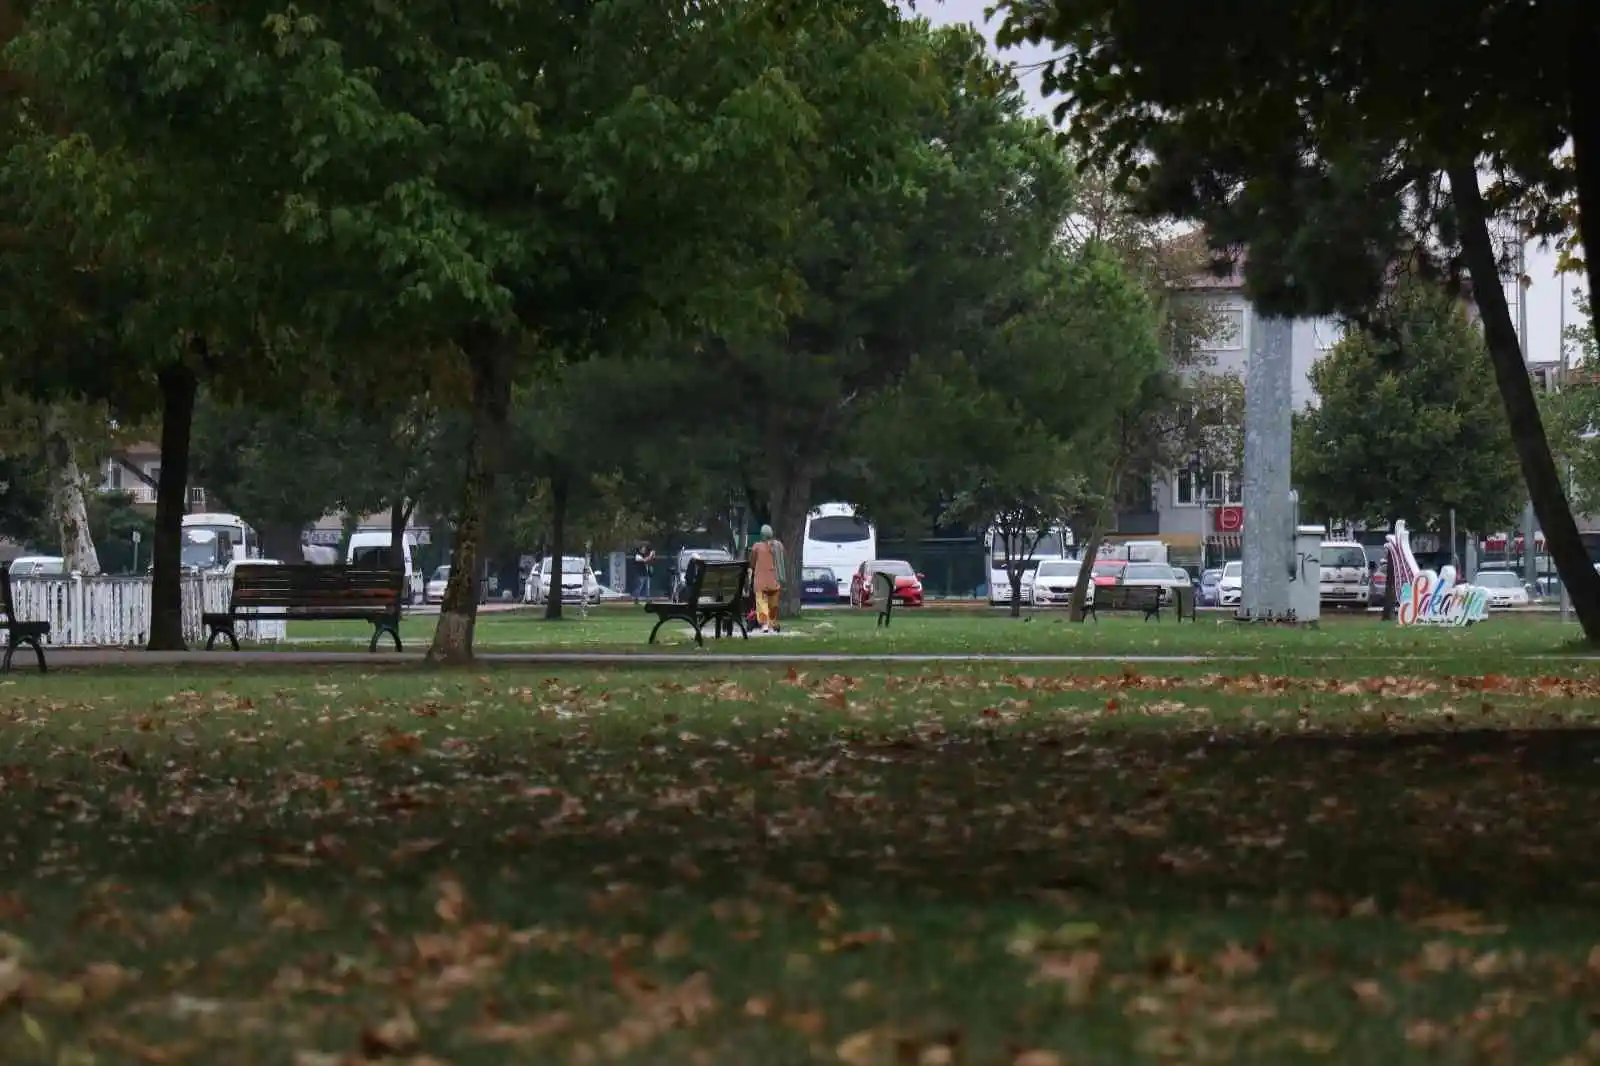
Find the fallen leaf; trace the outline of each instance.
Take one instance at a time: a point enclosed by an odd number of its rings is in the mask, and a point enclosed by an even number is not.
[[[572,1025],[572,1017],[565,1012],[554,1012],[532,1020],[518,1023],[506,1022],[483,1023],[473,1027],[468,1031],[473,1038],[486,1043],[505,1044],[523,1044],[537,1041],[568,1030]]]
[[[362,1030],[360,1041],[362,1049],[369,1057],[402,1054],[415,1050],[420,1042],[420,1031],[416,1021],[409,1009],[402,1007],[395,1015],[380,1023]]]

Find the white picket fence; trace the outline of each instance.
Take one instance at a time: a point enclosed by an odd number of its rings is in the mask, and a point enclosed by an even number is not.
[[[15,578],[12,586],[17,618],[32,621],[48,621],[51,626],[50,645],[73,647],[114,647],[141,646],[148,640],[151,609],[151,579],[147,577],[71,576]],[[186,575],[183,579],[183,628],[186,641],[193,647],[203,646],[206,634],[200,618],[203,612],[222,612],[228,608],[232,577],[226,574]],[[241,621],[236,630],[241,641],[276,642],[286,638],[286,624],[282,619],[264,618]]]

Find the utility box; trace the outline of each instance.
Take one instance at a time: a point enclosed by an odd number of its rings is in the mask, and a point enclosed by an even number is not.
[[[1297,525],[1290,556],[1291,575],[1289,589],[1289,607],[1297,624],[1303,625],[1319,623],[1320,617],[1320,548],[1326,537],[1326,527],[1319,525]]]

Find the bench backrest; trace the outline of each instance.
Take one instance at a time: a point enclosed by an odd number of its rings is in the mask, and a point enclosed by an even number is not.
[[[872,598],[880,608],[888,604],[893,595],[895,587],[895,580],[893,576],[880,571],[872,573]]]
[[[748,563],[738,561],[722,562],[710,562],[696,558],[690,562],[687,574],[685,601],[692,604],[719,606],[737,604],[742,597],[749,569]]]
[[[291,608],[303,613],[368,610],[374,613],[398,612],[406,575],[400,569],[376,569],[339,565],[294,564],[273,566],[241,564],[234,571],[231,603],[233,608]]]
[[[1132,585],[1113,585],[1097,589],[1095,597],[1098,605],[1110,609],[1125,609],[1151,607],[1157,605],[1162,591],[1159,586]]]

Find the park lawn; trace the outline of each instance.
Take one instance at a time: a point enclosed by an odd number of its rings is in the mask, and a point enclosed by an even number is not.
[[[749,640],[706,638],[709,650],[757,655],[824,653],[979,655],[1224,655],[1276,660],[1281,665],[1314,660],[1345,660],[1352,656],[1433,658],[1467,656],[1494,659],[1573,654],[1579,627],[1550,613],[1503,613],[1470,628],[1401,628],[1374,615],[1332,614],[1317,629],[1238,624],[1227,615],[1203,613],[1197,622],[1153,621],[1113,614],[1098,622],[1070,623],[1062,612],[1039,612],[1018,620],[996,610],[897,611],[889,628],[879,628],[871,612],[843,610],[807,611],[781,636],[756,636]],[[663,628],[656,645],[645,644],[653,621],[637,609],[622,604],[552,623],[523,610],[479,615],[476,644],[479,650],[514,652],[696,653],[690,629],[675,622]],[[289,643],[264,646],[298,649],[365,647],[372,630],[363,622],[349,623],[290,623]],[[408,649],[426,649],[436,616],[415,614],[404,621],[401,633]]]
[[[920,666],[894,669],[580,670],[429,673],[415,668],[299,670],[86,671],[0,682],[0,1063],[499,1064],[508,1062],[970,1064],[1581,1062],[1600,994],[1600,842],[1596,828],[1599,683],[1569,664],[1562,677],[1276,676],[1240,670]]]

